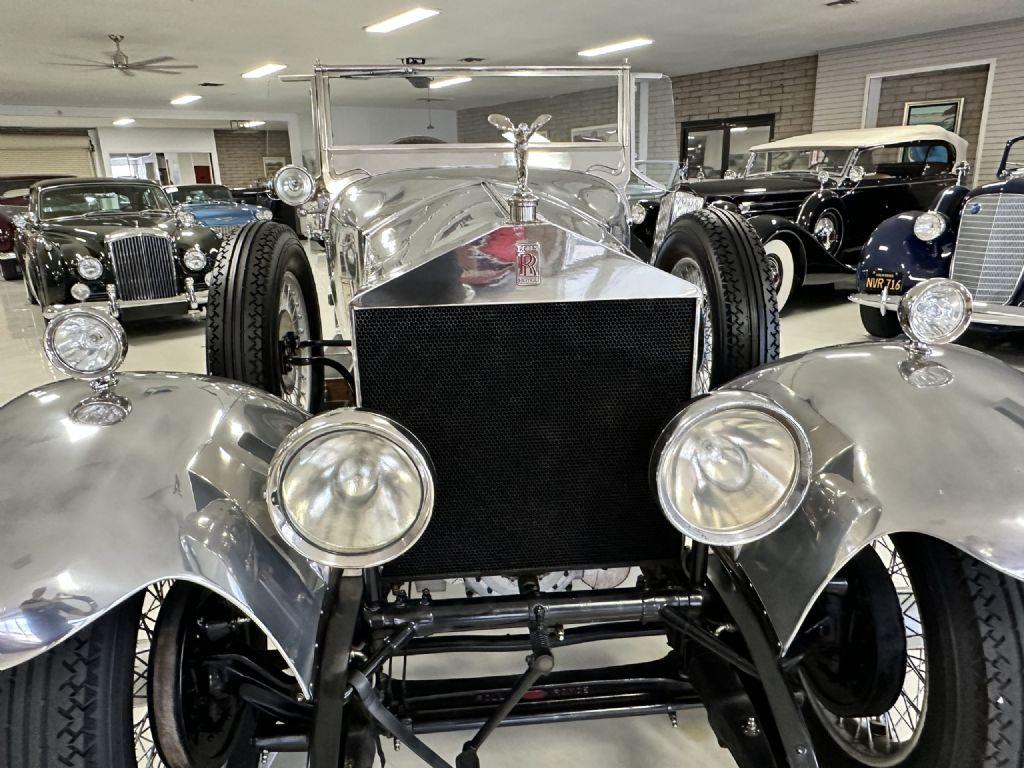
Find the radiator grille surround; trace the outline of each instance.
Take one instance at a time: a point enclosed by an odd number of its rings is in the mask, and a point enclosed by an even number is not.
[[[961,218],[950,276],[965,285],[976,301],[1002,305],[1008,304],[1016,295],[1024,269],[1024,194],[999,194],[979,195],[968,200]],[[977,212],[971,212],[975,205]]]
[[[149,233],[141,233],[111,239],[108,244],[115,277],[115,282],[118,298],[126,301],[149,300],[173,297],[179,293],[174,260],[174,245],[169,236]]]
[[[420,541],[406,554],[384,567],[386,577],[403,578],[529,573],[589,567],[606,567],[678,560],[682,538],[663,516],[649,482],[650,455],[661,429],[690,400],[696,299],[686,297],[571,302],[357,308],[353,314],[361,407],[383,413],[411,431],[425,446],[436,470],[437,494],[433,520]]]

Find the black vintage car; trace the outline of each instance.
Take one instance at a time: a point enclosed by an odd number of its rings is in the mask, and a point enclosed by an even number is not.
[[[917,210],[887,219],[878,227],[864,247],[857,274],[857,293],[849,298],[860,305],[861,319],[867,333],[880,338],[891,338],[902,332],[895,310],[905,294],[921,282],[938,277],[948,277],[961,283],[969,293],[974,307],[971,322],[976,329],[1003,329],[1024,327],[1024,150],[1024,134],[1008,141],[994,181],[972,189],[960,182],[937,195],[926,210]]]
[[[40,305],[45,318],[50,319],[66,304],[80,302],[104,302],[115,316],[123,314],[130,317],[173,315],[198,309],[206,301],[206,278],[221,243],[220,235],[197,224],[193,215],[175,210],[165,192],[154,182],[131,179],[58,179],[39,182],[30,187],[28,214],[20,220],[19,247],[29,300]]]
[[[963,160],[968,145],[962,138],[937,126],[923,125],[823,132],[798,136],[752,147],[744,173],[717,180],[682,181],[676,185],[670,205],[661,205],[653,246],[655,252],[673,220],[711,205],[745,215],[765,243],[781,308],[802,284],[831,284],[851,288],[861,248],[879,222],[902,211],[924,208],[938,193],[956,181],[956,165]]]

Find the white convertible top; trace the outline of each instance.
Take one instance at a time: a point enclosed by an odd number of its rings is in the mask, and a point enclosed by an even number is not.
[[[958,160],[963,159],[968,147],[967,141],[957,135],[935,125],[881,127],[820,132],[801,135],[753,146],[750,151],[765,151],[795,149],[860,148],[920,141],[945,141],[954,147]]]

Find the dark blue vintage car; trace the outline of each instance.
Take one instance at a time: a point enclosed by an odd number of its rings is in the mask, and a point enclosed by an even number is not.
[[[887,219],[877,228],[864,246],[857,272],[857,292],[849,298],[859,305],[865,330],[877,337],[890,338],[901,332],[895,310],[903,294],[919,283],[932,277],[949,277],[965,285],[973,300],[972,325],[983,327],[1005,327],[1024,326],[1024,142],[1024,134],[1008,141],[997,172],[997,180],[972,189],[966,186],[967,169],[962,170],[957,184],[938,194],[928,211],[908,211]]]
[[[195,184],[163,187],[173,202],[194,215],[200,224],[216,231],[224,237],[248,223],[259,220],[270,220],[273,215],[271,211],[263,207],[239,202],[234,199],[228,186],[214,184]]]

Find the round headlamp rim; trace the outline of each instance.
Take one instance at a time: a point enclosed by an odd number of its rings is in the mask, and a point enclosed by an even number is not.
[[[398,557],[414,545],[424,533],[432,517],[435,491],[434,469],[426,449],[413,434],[394,421],[375,412],[354,408],[343,408],[313,417],[291,431],[277,448],[270,464],[265,494],[267,505],[276,528],[288,544],[305,557],[324,565],[341,568],[366,568],[382,565]],[[323,437],[342,432],[365,432],[389,440],[407,455],[417,470],[423,492],[419,510],[411,527],[397,539],[382,547],[358,553],[334,551],[312,541],[292,520],[280,499],[280,489],[285,473],[293,460],[307,445]]]
[[[60,310],[48,323],[44,332],[43,343],[44,356],[52,367],[72,378],[88,381],[98,381],[114,374],[124,362],[128,349],[127,335],[122,325],[106,311],[91,307],[77,306]],[[73,369],[62,360],[57,353],[53,338],[60,326],[70,318],[78,315],[87,315],[99,320],[112,332],[118,345],[119,353],[112,362],[97,372],[83,372]]]
[[[946,344],[954,342],[965,332],[970,325],[973,312],[973,298],[967,288],[961,283],[950,278],[936,277],[918,283],[905,293],[897,308],[897,317],[903,331],[912,342],[928,346]],[[937,339],[922,339],[913,330],[911,323],[911,314],[915,305],[923,295],[939,285],[948,285],[954,288],[963,300],[965,309],[963,317],[954,330]]]
[[[809,488],[812,469],[812,452],[810,442],[805,430],[792,416],[772,400],[760,394],[743,390],[718,390],[691,402],[670,421],[659,436],[652,454],[652,483],[662,511],[673,526],[687,537],[712,546],[739,546],[761,539],[781,527],[797,510],[803,502]],[[665,485],[659,481],[674,446],[696,423],[708,417],[732,410],[752,410],[770,415],[789,431],[797,447],[798,463],[791,489],[780,506],[756,523],[739,531],[719,532],[698,528],[678,510]]]
[[[915,217],[913,227],[915,237],[922,242],[931,243],[941,237],[949,228],[949,220],[947,216],[940,212],[932,210],[923,212]],[[928,238],[922,237],[918,230],[918,222],[926,217],[938,219],[941,227],[934,237]]]
[[[301,206],[313,199],[316,195],[317,191],[317,184],[316,179],[309,170],[301,166],[294,164],[290,164],[282,167],[276,171],[270,182],[270,190],[275,197],[288,205],[296,208]],[[295,171],[299,171],[310,180],[310,192],[305,198],[296,202],[289,202],[280,192],[278,187],[279,181],[286,174]]]

